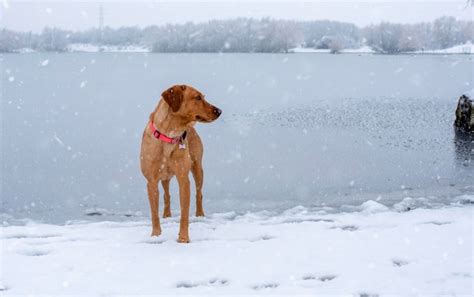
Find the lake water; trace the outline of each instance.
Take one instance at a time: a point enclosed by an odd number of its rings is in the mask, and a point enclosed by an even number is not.
[[[163,90],[175,83],[190,84],[201,90],[209,101],[223,109],[223,115],[216,123],[197,125],[205,146],[204,165],[205,169],[204,206],[207,212],[274,210],[278,211],[299,205],[310,207],[356,205],[371,198],[389,206],[406,197],[423,197],[434,203],[449,203],[453,197],[466,193],[474,193],[474,162],[472,141],[455,138],[452,125],[457,99],[464,91],[473,88],[473,55],[411,56],[301,54],[185,54],[97,53],[43,54],[5,54],[1,56],[1,141],[2,145],[1,212],[5,218],[29,218],[63,224],[66,220],[92,219],[85,213],[98,208],[104,213],[99,219],[126,219],[130,216],[148,216],[149,211],[144,179],[139,168],[139,146],[144,127]],[[179,209],[176,181],[172,185],[172,207],[175,212]]]

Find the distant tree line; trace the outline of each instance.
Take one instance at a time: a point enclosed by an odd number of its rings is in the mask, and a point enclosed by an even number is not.
[[[365,37],[367,45],[371,46],[374,50],[384,53],[395,53],[428,49],[445,49],[459,44],[463,44],[469,41],[474,41],[474,29],[473,22],[463,21],[456,20],[454,17],[441,17],[430,23],[420,23],[411,25],[405,24],[403,25],[383,22],[377,25],[367,27],[363,28],[363,36]]]
[[[0,29],[0,52],[14,52],[26,48],[39,51],[67,51],[69,45],[77,43],[104,46],[121,46],[138,45],[146,47],[155,52],[267,52],[271,53],[288,52],[291,48],[300,47],[330,50],[334,53],[346,48],[355,48],[366,45],[378,52],[391,54],[410,51],[446,48],[474,40],[474,27],[472,21],[463,21],[450,17],[441,17],[432,22],[412,24],[400,24],[384,22],[362,28],[350,23],[323,20],[319,21],[298,21],[278,20],[267,18],[260,19],[240,18],[229,20],[214,20],[203,23],[170,24],[161,26],[151,26],[143,28],[133,27],[123,27],[115,29],[108,27],[101,29],[95,28],[84,31],[69,31],[56,28],[45,28],[41,33],[19,32],[4,29]]]

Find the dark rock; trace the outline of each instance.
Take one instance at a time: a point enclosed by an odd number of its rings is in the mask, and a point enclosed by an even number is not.
[[[474,133],[474,102],[472,96],[470,98],[470,94],[463,94],[459,99],[456,111],[456,119],[454,124],[457,129],[462,132]]]

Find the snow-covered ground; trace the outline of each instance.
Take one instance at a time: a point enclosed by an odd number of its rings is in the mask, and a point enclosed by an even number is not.
[[[114,46],[108,45],[104,46],[100,46],[92,44],[84,44],[78,43],[76,44],[71,44],[67,46],[67,51],[72,52],[135,52],[139,53],[144,52],[150,52],[150,49],[146,47],[138,45],[120,46]],[[421,54],[474,54],[474,45],[470,43],[455,46],[446,49],[430,50],[417,51],[408,53]],[[340,53],[360,54],[371,54],[376,53],[370,46],[363,46],[359,48],[347,49],[340,50]],[[296,53],[330,53],[330,49],[318,49],[302,47],[297,47],[289,50],[289,52]],[[18,53],[33,53],[37,51],[27,48],[18,50]]]
[[[146,47],[138,45],[120,46],[114,46],[110,45],[104,46],[100,46],[92,44],[72,44],[68,45],[67,50],[71,52],[150,52],[150,50]]]
[[[446,49],[430,50],[419,51],[411,52],[409,53],[422,54],[474,54],[474,44],[470,43],[454,46]],[[367,54],[372,54],[376,52],[369,46],[363,46],[360,48],[348,49],[344,49],[339,52],[342,53],[346,53]],[[298,47],[290,50],[290,52],[299,53],[330,53],[330,49],[318,49],[310,48]]]
[[[468,54],[474,54],[474,45],[471,43],[467,43],[465,44],[459,45],[449,48],[446,49],[432,50],[417,51],[416,53],[419,54]]]
[[[341,53],[375,53],[375,52],[371,47],[367,46],[361,46],[363,47],[352,49],[345,49],[341,50]]]
[[[363,46],[359,48],[347,49],[346,49],[341,50],[340,53],[363,54],[372,54],[376,52],[370,47],[368,46]],[[289,50],[291,51],[289,52],[298,53],[330,53],[330,49],[318,49],[301,47],[297,47]]]
[[[344,294],[365,296],[395,294],[424,294],[473,295],[473,196],[462,196],[457,204],[438,209],[413,209],[412,200],[406,199],[391,210],[375,201],[364,202],[355,212],[339,213],[312,210],[299,206],[276,215],[267,211],[238,215],[232,212],[210,215],[206,218],[193,218],[190,228],[191,244],[178,244],[176,240],[178,229],[178,216],[162,220],[163,234],[156,238],[149,238],[150,221],[82,223],[78,222],[64,226],[29,223],[24,226],[5,226],[1,228],[2,263],[1,267],[0,290],[3,295],[28,294],[165,294]]]
[[[330,50],[328,49],[319,49],[304,47],[296,47],[291,49],[290,48],[289,52],[296,53],[330,53]]]

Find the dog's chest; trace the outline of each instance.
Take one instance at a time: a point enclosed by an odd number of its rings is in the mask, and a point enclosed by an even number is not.
[[[156,165],[157,174],[160,180],[164,180],[169,179],[175,175],[176,175],[176,173],[174,169],[173,163],[176,163],[171,158],[164,156],[160,159],[162,160],[157,160],[157,167]]]
[[[180,169],[186,170],[189,166],[190,161],[189,152],[186,145],[185,148],[179,148],[179,144],[171,146],[169,145],[164,145],[155,152],[153,160],[155,170],[155,174],[157,175],[159,180],[164,180],[169,179],[176,175]]]

